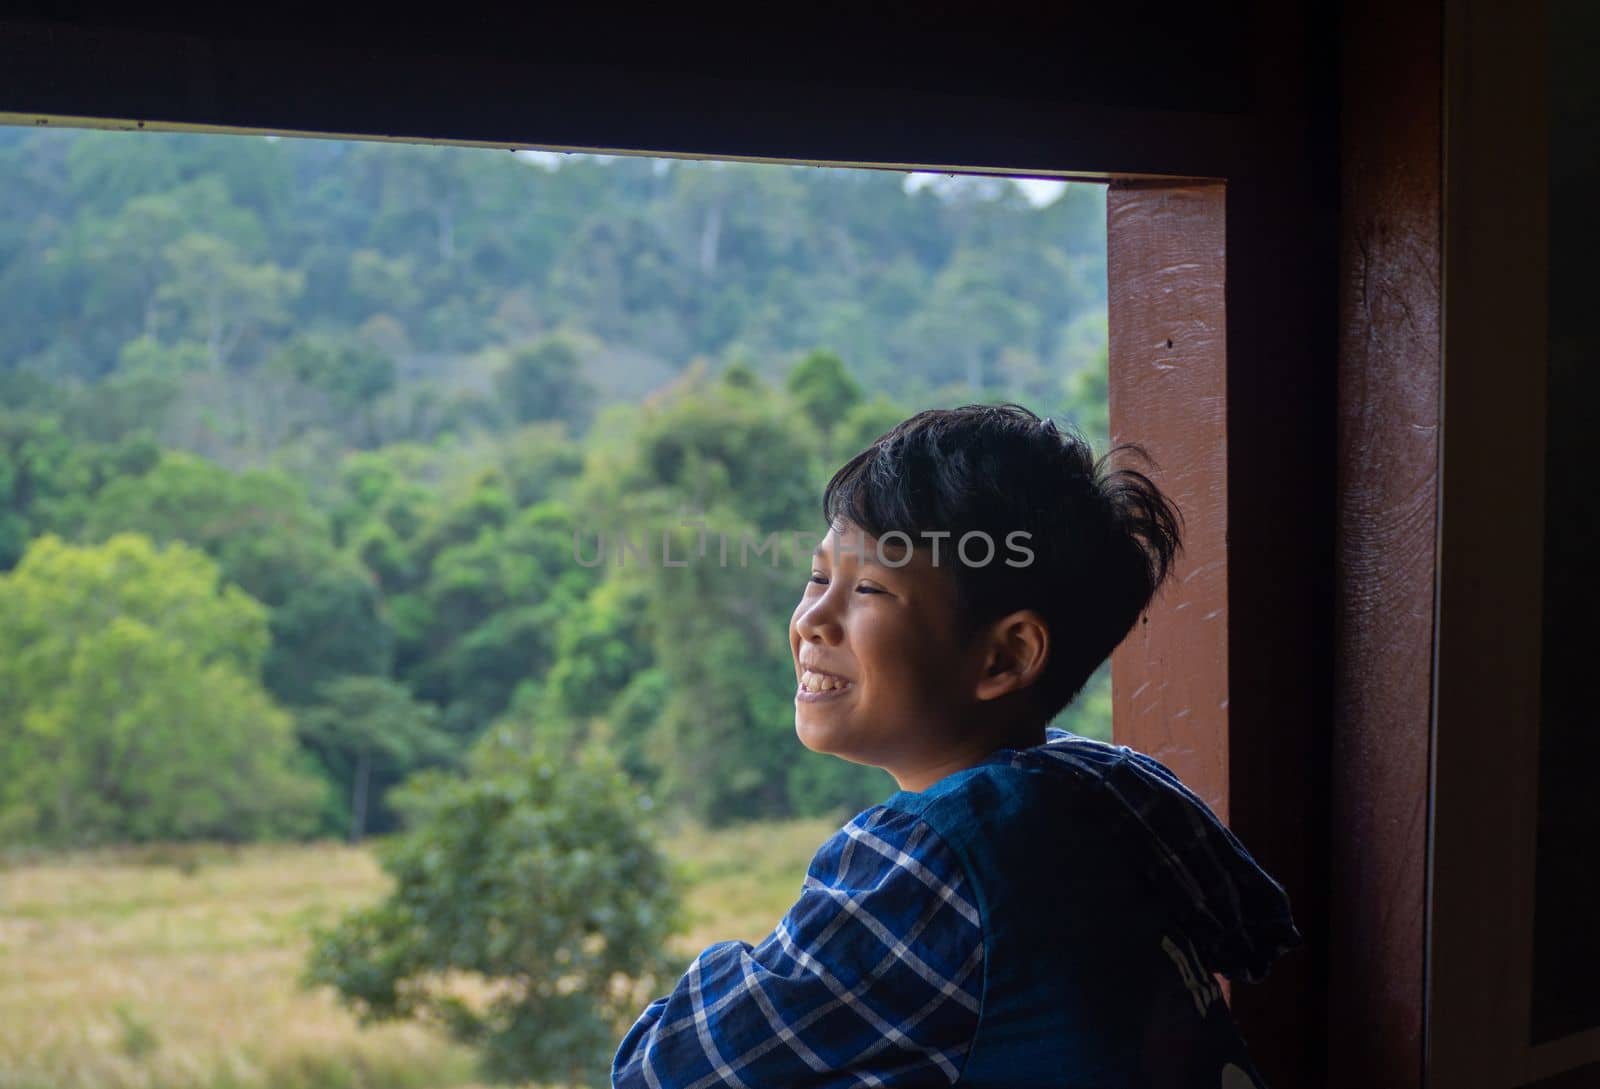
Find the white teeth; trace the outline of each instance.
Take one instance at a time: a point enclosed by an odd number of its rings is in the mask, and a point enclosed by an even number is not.
[[[813,672],[809,670],[804,670],[800,681],[801,687],[810,692],[819,692],[845,688],[849,686],[851,682],[846,681]]]

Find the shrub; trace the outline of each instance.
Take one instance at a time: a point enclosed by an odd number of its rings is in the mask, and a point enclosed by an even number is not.
[[[565,763],[549,745],[519,752],[502,729],[481,742],[470,776],[423,772],[391,795],[408,828],[379,851],[395,889],[384,901],[316,934],[305,981],[334,987],[341,1000],[367,1021],[416,1017],[443,1025],[455,1038],[477,1045],[487,1078],[605,1085],[615,1043],[673,970],[661,948],[680,920],[678,884],[644,824],[647,801],[635,791],[611,754],[593,745]]]

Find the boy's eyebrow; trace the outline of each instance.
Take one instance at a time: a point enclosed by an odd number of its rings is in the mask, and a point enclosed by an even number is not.
[[[810,556],[814,560],[833,552],[846,554],[855,556],[868,566],[879,567],[889,570],[901,570],[904,565],[892,566],[880,563],[871,549],[860,550],[853,548],[838,548],[831,550],[818,546]],[[892,542],[887,550],[893,558],[905,554],[905,549],[896,542]]]

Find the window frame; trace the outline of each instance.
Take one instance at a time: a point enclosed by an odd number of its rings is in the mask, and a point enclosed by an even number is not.
[[[1185,516],[1187,544],[1174,588],[1160,598],[1112,663],[1116,738],[1167,761],[1224,816],[1259,861],[1287,887],[1310,947],[1284,959],[1265,984],[1233,994],[1234,1010],[1259,1064],[1276,1085],[1320,1085],[1325,1052],[1327,739],[1332,671],[1318,655],[1331,622],[1332,516],[1334,420],[1320,414],[1332,391],[1335,225],[1326,205],[1328,180],[1306,152],[1305,118],[1327,127],[1329,103],[1310,101],[1294,62],[1253,73],[1263,105],[1252,112],[1212,113],[1061,101],[1035,102],[878,88],[757,84],[739,86],[680,73],[652,97],[608,69],[483,63],[419,53],[393,59],[307,46],[286,70],[278,53],[292,43],[252,43],[118,30],[24,29],[1,48],[35,112],[0,113],[0,123],[309,136],[1034,177],[1105,181],[1117,255],[1110,263],[1112,434],[1146,441]],[[1280,11],[1263,33],[1296,55],[1306,16]],[[1169,707],[1191,710],[1180,733],[1138,701],[1152,682]],[[1205,233],[1200,271],[1186,267],[1194,229]],[[117,59],[87,80],[92,60],[75,57]],[[1198,426],[1186,417],[1196,398],[1205,410]],[[738,112],[724,108],[734,92],[747,93]],[[259,94],[259,86],[283,87],[283,98]]]

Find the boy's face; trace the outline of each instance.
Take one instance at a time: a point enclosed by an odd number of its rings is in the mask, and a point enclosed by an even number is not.
[[[830,530],[813,557],[810,577],[790,621],[789,632],[796,673],[795,719],[797,735],[809,749],[888,769],[905,789],[920,789],[926,771],[949,761],[951,752],[971,746],[983,659],[975,647],[958,646],[955,639],[955,593],[949,543],[942,541],[939,566],[933,566],[931,542],[922,541],[902,567],[878,562],[877,540],[848,525]],[[843,679],[841,688],[811,692],[813,669]],[[893,565],[906,557],[893,537],[884,547],[883,558]]]

